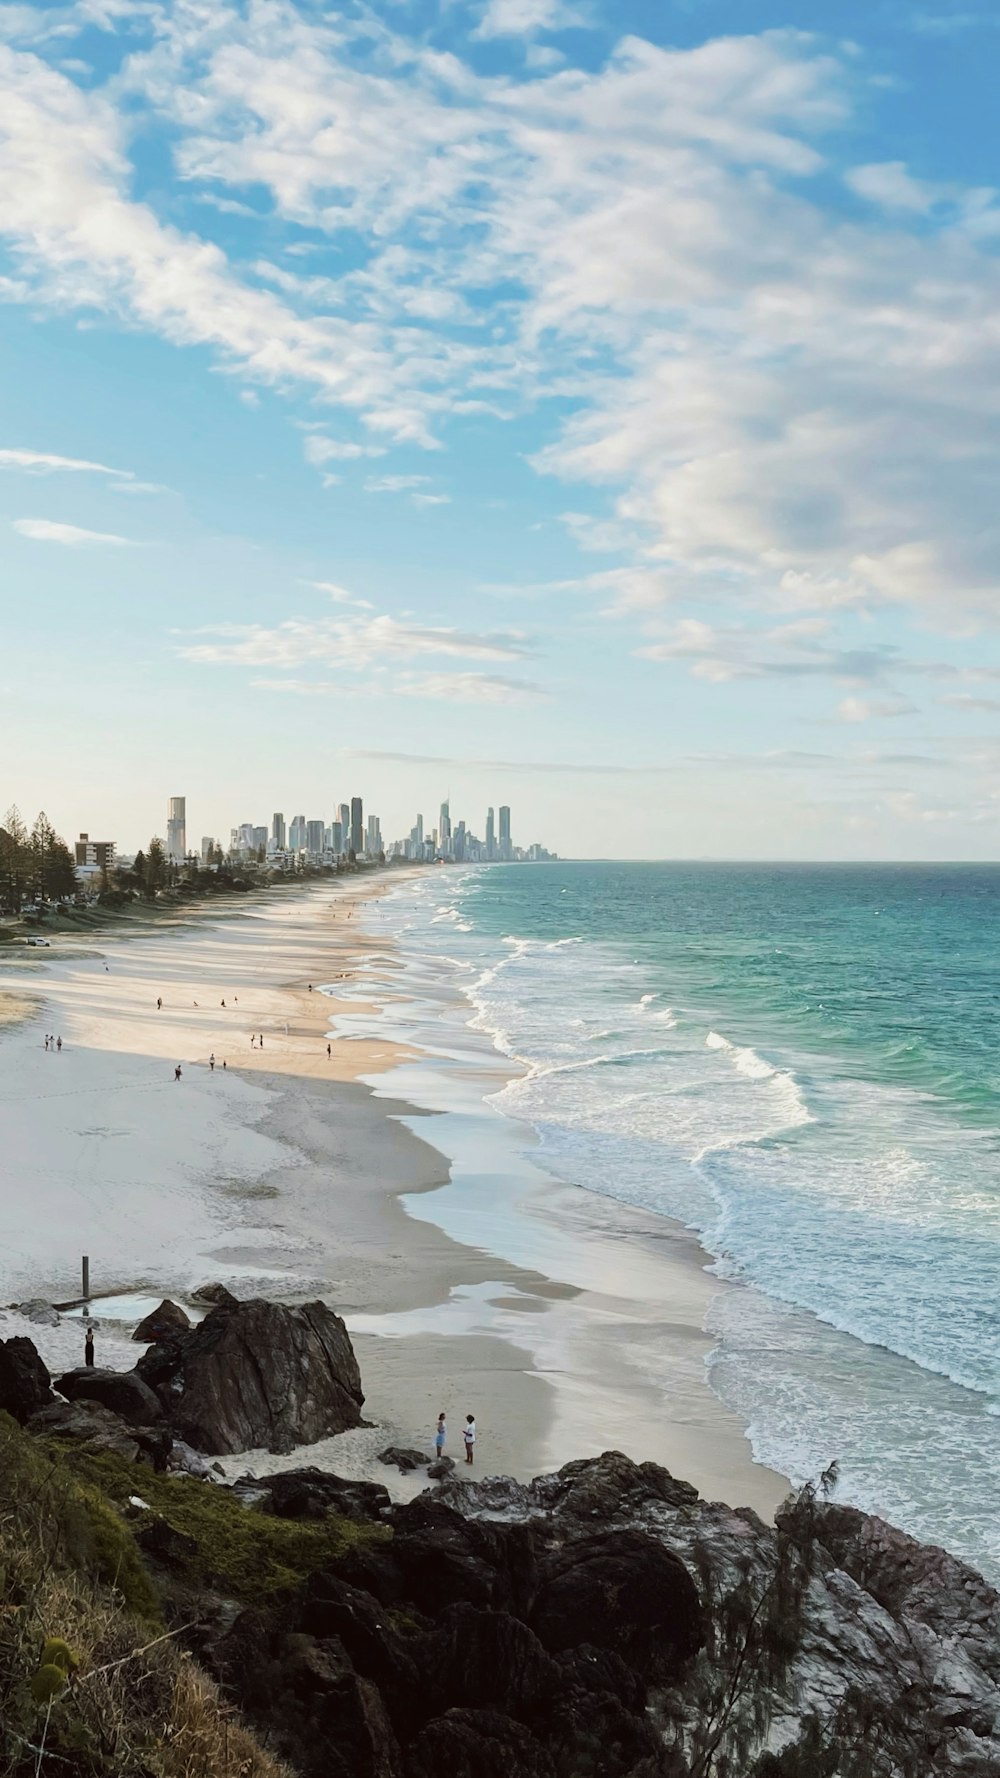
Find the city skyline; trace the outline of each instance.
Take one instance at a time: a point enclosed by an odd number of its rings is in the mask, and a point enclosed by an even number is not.
[[[791,0],[414,0],[410,7],[221,0],[212,8],[57,0],[9,9],[0,53],[1,534],[6,600],[0,683],[0,757],[17,762],[17,795],[61,828],[143,836],[152,782],[185,786],[191,839],[229,827],[232,807],[324,809],[327,782],[359,783],[387,833],[407,831],[413,810],[506,805],[564,856],[603,850],[632,857],[996,857],[1000,838],[1000,557],[993,511],[999,457],[991,394],[999,374],[994,17],[962,3]]]

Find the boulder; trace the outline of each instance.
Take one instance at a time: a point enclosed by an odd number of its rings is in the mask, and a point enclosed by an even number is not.
[[[450,1778],[525,1778],[556,1778],[556,1770],[546,1749],[524,1726],[498,1711],[452,1709],[427,1724],[414,1740],[409,1750],[407,1762],[407,1778],[439,1778],[442,1772]]]
[[[168,1472],[189,1475],[199,1479],[206,1479],[210,1472],[210,1466],[203,1456],[181,1440],[171,1439],[166,1465]]]
[[[30,1321],[37,1325],[53,1327],[60,1325],[60,1317],[58,1312],[52,1304],[43,1299],[31,1299],[16,1306],[17,1312]]]
[[[22,1425],[36,1412],[50,1404],[52,1400],[49,1372],[31,1340],[26,1337],[14,1337],[6,1341],[0,1341],[0,1409],[9,1413]]]
[[[357,1363],[344,1322],[321,1301],[294,1308],[255,1299],[215,1308],[198,1327],[150,1347],[137,1364],[137,1373],[156,1393],[176,1435],[213,1456],[262,1447],[279,1454],[361,1424],[363,1396]]]
[[[455,1463],[453,1459],[444,1455],[429,1464],[427,1473],[431,1479],[444,1481],[451,1477],[455,1469]]]
[[[417,1469],[429,1467],[432,1461],[430,1457],[416,1449],[391,1446],[378,1455],[378,1461],[388,1466],[396,1467],[404,1474]]]
[[[321,1519],[331,1514],[360,1522],[378,1522],[382,1513],[391,1503],[387,1489],[382,1484],[347,1480],[314,1467],[271,1474],[260,1481],[266,1490],[270,1509],[278,1517],[296,1519]]]
[[[76,1402],[55,1402],[34,1414],[27,1423],[27,1430],[35,1435],[70,1439],[96,1451],[110,1451],[131,1461],[138,1459],[140,1447],[134,1429],[128,1426],[116,1414],[94,1402],[85,1400]]]
[[[222,1283],[210,1282],[198,1287],[190,1293],[190,1301],[200,1304],[209,1304],[215,1306],[236,1307],[239,1301]]]
[[[157,1308],[141,1321],[131,1336],[134,1342],[152,1343],[172,1337],[176,1333],[187,1331],[191,1325],[190,1319],[183,1309],[169,1299],[164,1299]]]
[[[135,1371],[124,1372],[84,1366],[65,1373],[56,1380],[55,1388],[70,1401],[85,1399],[99,1403],[132,1424],[146,1426],[162,1419],[162,1409],[156,1395]]]
[[[704,1638],[697,1587],[679,1558],[660,1541],[639,1530],[623,1528],[572,1539],[548,1552],[540,1563],[538,1588],[530,1623],[545,1647],[555,1653],[576,1648],[583,1642],[615,1651],[630,1667],[642,1674],[676,1672],[701,1645]]]

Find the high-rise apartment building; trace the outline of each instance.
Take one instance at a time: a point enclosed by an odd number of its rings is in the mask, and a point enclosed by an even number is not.
[[[186,799],[182,796],[169,798],[168,805],[166,851],[168,861],[175,863],[183,863],[186,855]]]
[[[510,808],[502,805],[499,809],[499,829],[498,850],[500,859],[509,861],[512,856],[510,817]]]
[[[362,797],[355,797],[351,799],[350,812],[350,849],[354,851],[356,855],[360,855],[364,849],[364,826]]]
[[[321,856],[324,848],[324,823],[320,820],[309,820],[306,824],[306,846],[310,854],[317,857]]]
[[[338,819],[330,823],[330,849],[337,857],[345,851],[343,823]]]
[[[275,812],[272,818],[271,839],[275,849],[281,851],[286,850],[286,825],[283,813]]]
[[[488,861],[494,860],[496,856],[495,823],[494,810],[492,806],[487,811],[486,828],[486,856]]]
[[[212,836],[203,836],[201,842],[201,846],[200,850],[202,866],[207,868],[211,862],[214,850],[214,840]]]
[[[439,835],[439,848],[442,855],[450,858],[452,847],[452,833],[449,801],[445,800],[440,807]]]
[[[366,835],[366,844],[365,848],[370,857],[378,857],[382,850],[382,841],[380,825],[380,818],[376,815],[369,815],[367,820]]]
[[[337,817],[341,823],[343,838],[343,849],[346,850],[350,844],[351,824],[351,811],[348,803],[341,803],[338,808]]]
[[[113,866],[115,859],[116,843],[110,840],[100,841],[92,841],[87,833],[81,833],[75,845],[75,862],[78,867],[89,867],[102,870]]]
[[[259,852],[266,852],[268,837],[268,830],[266,826],[254,826],[252,831],[253,849]]]
[[[295,815],[291,821],[289,833],[289,847],[294,853],[305,849],[307,841],[306,830],[306,821],[304,815]]]

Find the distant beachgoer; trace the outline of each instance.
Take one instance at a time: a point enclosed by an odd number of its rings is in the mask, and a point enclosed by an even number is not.
[[[234,995],[234,1005],[238,1005],[238,999],[239,998]]]
[[[158,1011],[162,1009],[162,998],[158,997],[156,1002]]]
[[[94,1335],[92,1327],[88,1326],[85,1339],[85,1365],[89,1367],[93,1367],[95,1362],[94,1339]]]
[[[314,984],[310,983],[308,985],[308,989],[310,992],[313,991],[313,985]]]
[[[476,1440],[476,1423],[473,1414],[467,1414],[465,1427],[463,1429],[463,1437],[465,1448],[465,1461],[470,1466],[474,1460],[474,1448]]]
[[[251,1047],[256,1047],[256,1036],[252,1034],[251,1039]]]
[[[261,1050],[264,1045],[264,1040],[262,1032],[258,1039],[258,1046]]]
[[[198,1004],[197,1000],[193,1000],[193,1006],[197,1008]]]
[[[442,1458],[447,1438],[447,1430],[445,1412],[441,1411],[438,1417],[435,1435],[435,1451],[438,1459]]]
[[[47,1052],[50,1046],[50,1038],[47,1034],[44,1041],[44,1047]]]
[[[328,1041],[327,1046],[327,1054],[329,1058],[332,1053],[331,1045]]]
[[[225,999],[222,999],[220,1003],[221,1007],[225,1008],[226,1004]]]
[[[224,1058],[222,1065],[224,1071],[227,1067],[227,1063],[225,1059]]]
[[[175,1067],[175,1072],[174,1077],[175,1081],[180,1081],[182,1077],[182,1069],[180,1064]]]
[[[106,962],[105,965],[105,971],[109,973],[109,966]]]
[[[214,1071],[215,1065],[215,1059],[214,1053],[210,1055],[209,1061],[210,1071]]]
[[[61,1051],[62,1045],[61,1035],[56,1038],[56,1047],[57,1051]]]

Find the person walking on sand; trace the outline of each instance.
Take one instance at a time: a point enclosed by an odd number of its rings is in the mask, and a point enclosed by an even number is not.
[[[210,1071],[214,1072],[215,1066],[215,1061],[214,1052],[210,1056],[209,1061]]]
[[[182,1076],[182,1070],[181,1065],[177,1064],[175,1068],[174,1078],[176,1082],[181,1080]]]
[[[56,1040],[56,1049],[61,1052],[62,1044],[61,1034]]]
[[[264,1040],[263,1033],[260,1033],[258,1039],[258,1047],[263,1050],[264,1044]]]
[[[434,1444],[436,1457],[439,1462],[443,1456],[447,1437],[447,1430],[445,1413],[443,1409],[439,1414],[436,1427]]]
[[[327,1052],[328,1058],[332,1055],[331,1045],[328,1041],[327,1046]]]
[[[256,1036],[252,1033],[251,1040],[251,1047],[256,1047]]]
[[[158,997],[156,1002],[157,1010],[162,1010],[162,998]]]
[[[88,1325],[85,1338],[85,1365],[88,1367],[93,1367],[95,1363],[94,1334],[92,1326]]]
[[[50,1039],[49,1035],[45,1035],[44,1047],[47,1052],[50,1046]]]
[[[466,1414],[466,1423],[463,1429],[463,1437],[465,1449],[465,1460],[467,1465],[472,1465],[474,1461],[474,1450],[476,1439],[476,1423],[473,1414]]]

